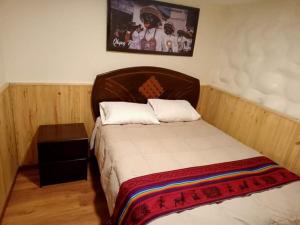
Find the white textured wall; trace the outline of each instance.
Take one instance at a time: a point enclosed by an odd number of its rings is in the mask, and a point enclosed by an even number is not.
[[[224,25],[223,29],[224,35],[218,55],[216,66],[211,72],[211,82],[215,85],[275,110],[300,119],[300,0],[265,0],[255,3],[232,5],[227,8],[228,17],[224,21]]]
[[[4,6],[4,26],[3,30],[4,56],[7,78],[11,82],[39,82],[92,83],[96,74],[120,68],[143,65],[164,67],[184,72],[201,79],[202,83],[206,82],[210,66],[214,63],[215,49],[215,43],[219,41],[219,27],[222,23],[223,7],[219,5],[213,5],[201,0],[170,0],[168,1],[201,8],[199,23],[194,55],[193,57],[182,57],[119,53],[106,51],[106,23],[107,13],[106,0],[1,0]]]

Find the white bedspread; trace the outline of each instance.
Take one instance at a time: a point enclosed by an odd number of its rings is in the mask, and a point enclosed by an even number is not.
[[[147,174],[194,166],[198,166],[241,159],[259,156],[259,153],[244,145],[210,125],[202,120],[191,122],[163,123],[160,125],[108,125],[104,126],[98,121],[95,134],[95,152],[98,162],[101,174],[101,181],[106,197],[110,213],[112,213],[116,199],[121,183],[131,178]],[[300,225],[300,182],[295,182],[285,186],[260,193],[254,194],[248,197],[243,197],[225,201],[220,204],[213,204],[199,207],[179,213],[175,213],[156,219],[149,224],[154,225],[234,225],[238,224],[269,225],[273,225],[277,224],[284,225]]]

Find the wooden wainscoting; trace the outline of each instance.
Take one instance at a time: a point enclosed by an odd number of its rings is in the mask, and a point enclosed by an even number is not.
[[[199,110],[202,115],[203,119],[227,133],[240,141],[266,155],[282,165],[287,167],[298,174],[300,174],[300,126],[299,121],[286,117],[256,104],[213,87],[205,85],[201,87]],[[19,165],[37,164],[37,157],[35,143],[35,136],[38,126],[42,124],[68,123],[73,122],[84,122],[88,133],[90,135],[94,125],[91,109],[90,98],[92,86],[88,85],[36,84],[10,84],[11,101],[13,106]]]
[[[91,109],[91,85],[75,85],[41,84],[10,84],[11,100],[13,107],[16,135],[19,165],[24,165],[37,164],[36,137],[36,133],[39,125],[46,124],[71,123],[76,122],[83,122],[89,135],[90,135],[94,125]]]
[[[201,114],[203,119],[245,144],[259,151],[281,165],[300,175],[300,124],[298,120],[287,117],[249,101],[243,99],[211,86],[201,86],[200,102],[198,110]]]
[[[15,179],[16,174],[18,169],[18,162],[17,157],[16,144],[14,132],[14,125],[12,109],[10,101],[10,95],[8,85],[0,86],[0,219],[7,199]]]

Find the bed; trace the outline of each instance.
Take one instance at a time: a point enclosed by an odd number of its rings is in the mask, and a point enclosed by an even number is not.
[[[129,124],[125,125],[102,125],[99,116],[99,102],[106,101],[118,101],[146,103],[148,98],[177,99],[187,100],[192,106],[197,107],[200,90],[199,80],[172,70],[154,67],[133,67],[114,71],[97,76],[92,91],[92,106],[95,119],[97,118],[93,136],[94,149],[101,175],[101,182],[106,198],[110,214],[113,214],[120,186],[125,182],[133,178],[150,174],[187,168],[246,159],[261,156],[258,152],[244,145],[202,120],[187,122],[162,123],[158,125]],[[287,224],[300,225],[300,182],[296,181],[285,185],[252,194],[248,196],[234,198],[216,203],[207,204],[177,213],[172,213],[148,222],[152,225],[161,225],[172,224],[177,225],[248,224],[264,225]]]

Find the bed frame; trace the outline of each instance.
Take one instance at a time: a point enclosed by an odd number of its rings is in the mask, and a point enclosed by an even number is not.
[[[121,101],[141,103],[146,103],[148,98],[175,99],[181,99],[189,101],[195,108],[197,107],[200,90],[200,84],[199,80],[182,73],[168,69],[156,67],[132,67],[130,68],[120,69],[98,75],[95,80],[92,91],[92,107],[94,118],[96,118],[100,115],[99,108],[99,102],[104,101]]]

